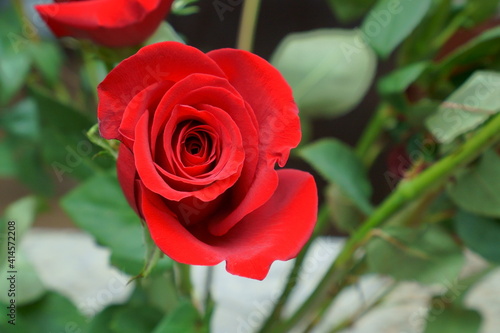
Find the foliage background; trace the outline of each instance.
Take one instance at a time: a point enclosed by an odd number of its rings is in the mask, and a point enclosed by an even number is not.
[[[294,87],[302,114],[304,139],[289,165],[316,172],[324,202],[321,220],[334,220],[317,233],[351,235],[351,240],[311,299],[326,306],[343,287],[355,283],[356,277],[369,273],[387,274],[397,281],[415,280],[423,284],[442,284],[457,278],[464,261],[463,248],[470,247],[490,263],[488,268],[465,280],[470,288],[500,262],[499,180],[500,162],[498,146],[500,98],[498,1],[401,0],[402,11],[384,18],[380,13],[391,7],[391,0],[335,0],[287,1],[262,1],[253,51],[271,61]],[[5,221],[16,218],[20,237],[33,223],[43,225],[43,216],[59,205],[74,223],[112,251],[111,263],[132,276],[143,269],[145,251],[140,223],[134,213],[129,209],[116,182],[113,157],[102,152],[98,136],[86,134],[95,122],[95,88],[116,58],[111,51],[73,40],[58,42],[45,33],[33,12],[21,16],[20,1],[2,1],[0,16],[0,174],[5,207],[1,207]],[[189,300],[188,286],[176,288],[171,261],[164,257],[148,279],[139,283],[129,303],[108,308],[88,323],[66,298],[44,289],[30,263],[18,252],[19,270],[23,270],[18,312],[19,331],[58,331],[70,321],[90,332],[106,331],[159,332],[175,329],[203,331],[210,314],[208,310],[201,316]],[[150,41],[182,39],[204,51],[224,47],[235,47],[242,4],[234,1],[221,16],[211,1],[198,1],[199,11],[191,15],[171,15],[168,21]],[[443,332],[457,324],[463,333],[479,331],[481,315],[463,305],[461,296],[451,301],[443,315],[426,327],[426,333]],[[322,312],[310,301],[289,319],[281,321],[277,309],[262,331],[284,332],[312,312],[320,319]],[[168,290],[177,296],[158,303],[152,295]],[[355,43],[359,32],[353,29],[359,26],[368,45]],[[353,255],[359,247],[366,250],[360,260]],[[378,33],[366,36],[372,25],[378,24]],[[322,32],[288,35],[326,27]],[[53,220],[55,215],[45,215],[47,220]],[[117,56],[123,58],[131,49]]]

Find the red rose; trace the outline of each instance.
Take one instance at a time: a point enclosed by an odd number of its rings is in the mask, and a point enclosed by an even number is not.
[[[314,178],[308,173],[290,169],[274,170],[276,161],[281,167],[287,162],[290,150],[299,143],[301,135],[297,108],[293,100],[291,89],[277,70],[264,60],[248,52],[231,49],[221,49],[205,54],[192,47],[173,42],[164,42],[142,48],[138,53],[119,64],[98,87],[99,99],[98,115],[101,135],[108,139],[117,139],[122,142],[117,163],[119,181],[130,204],[145,221],[155,242],[164,253],[179,262],[197,265],[214,265],[225,260],[229,273],[263,280],[273,261],[294,258],[310,236],[316,220],[317,208],[317,192]]]
[[[55,0],[59,3],[34,6],[40,15],[57,37],[71,36],[76,38],[89,39],[98,44],[110,47],[122,47],[138,45],[150,36],[156,29],[169,12],[173,0]]]

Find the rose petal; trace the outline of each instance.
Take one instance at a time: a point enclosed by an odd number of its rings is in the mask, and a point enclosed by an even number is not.
[[[163,140],[157,139],[157,141],[164,141],[159,150],[157,146],[157,152],[153,152],[153,158],[159,165],[166,181],[176,181],[179,186],[182,183],[189,185],[188,188],[192,188],[192,185],[209,185],[215,181],[229,177],[236,172],[236,169],[240,169],[245,159],[245,153],[243,149],[241,133],[236,125],[230,116],[222,110],[208,106],[206,110],[197,110],[191,107],[184,105],[178,105],[174,109],[170,118],[164,129]],[[171,142],[178,124],[190,120],[196,120],[209,126],[221,136],[221,142],[217,145],[223,145],[223,148],[217,157],[217,163],[213,169],[204,177],[194,177],[186,172],[185,168],[180,166],[174,155],[178,147],[171,147]]]
[[[146,110],[155,110],[167,90],[172,86],[173,82],[169,81],[163,81],[147,87],[136,95],[134,97],[129,103],[124,111],[122,120],[118,131],[120,136],[114,138],[121,141],[130,149],[132,149],[135,133],[135,128],[139,119]]]
[[[254,113],[250,106],[242,100],[238,92],[225,79],[205,74],[193,74],[175,84],[168,92],[159,104],[153,123],[150,136],[154,139],[164,128],[166,119],[171,116],[171,109],[178,104],[188,105],[205,108],[210,105],[223,109],[231,116],[244,135],[243,142],[245,149],[245,162],[241,176],[231,190],[231,199],[217,215],[209,220],[210,230],[214,235],[223,235],[246,215],[264,204],[273,194],[278,182],[278,178],[274,169],[275,158],[268,160],[266,151],[259,153],[257,146],[259,138],[258,133],[255,127],[256,121]],[[155,141],[152,141],[152,148],[155,152]]]
[[[289,156],[290,149],[297,146],[301,139],[300,122],[298,115],[298,109],[293,98],[292,90],[278,70],[263,59],[249,52],[231,49],[219,49],[206,54],[213,59],[225,73],[229,81],[251,106],[255,113],[259,126],[260,150],[266,153],[266,160],[276,160],[280,166],[284,166]]]
[[[189,197],[193,197],[205,202],[213,200],[224,192],[236,182],[241,172],[242,166],[242,162],[238,165],[231,165],[227,166],[235,172],[225,179],[218,179],[211,184],[205,187],[191,191],[179,191],[169,186],[158,172],[157,166],[152,158],[151,149],[151,145],[149,139],[149,112],[145,112],[138,121],[136,129],[136,139],[134,143],[133,152],[136,166],[139,177],[145,187],[169,200],[178,201]]]
[[[160,197],[148,191],[143,192],[143,213],[152,237],[161,250],[173,259],[186,264],[199,265],[214,265],[224,260],[228,261],[226,268],[231,274],[262,280],[266,276],[272,263],[276,260],[288,260],[295,257],[309,238],[315,225],[317,210],[317,191],[314,179],[310,174],[296,170],[279,170],[279,186],[271,199],[263,206],[247,216],[225,235],[220,237],[210,236],[206,231],[201,223],[188,230],[178,222],[177,218],[170,210],[166,209]]]
[[[120,145],[117,162],[117,175],[124,194],[127,200],[130,205],[138,215],[141,215],[138,203],[138,199],[136,185],[137,174],[135,166],[134,157],[132,153],[124,144]]]
[[[300,122],[297,114],[298,110],[293,100],[292,91],[279,72],[266,61],[255,55],[244,51],[228,49],[223,49],[207,53],[224,71],[229,81],[250,105],[255,113],[259,128],[259,154],[255,159],[259,161],[252,179],[236,183],[231,190],[237,197],[225,211],[208,221],[211,234],[220,236],[227,232],[245,216],[265,203],[272,194],[277,185],[277,177],[274,170],[274,163],[278,162],[280,166],[284,165],[288,158],[290,149],[298,145],[300,138]],[[249,175],[243,169],[242,175]]]
[[[169,118],[174,107],[179,104],[191,106],[197,109],[203,109],[203,105],[210,105],[223,110],[228,113],[240,129],[240,131],[246,135],[249,145],[256,145],[258,138],[257,130],[254,125],[256,124],[255,116],[252,110],[248,110],[244,101],[236,90],[229,83],[226,79],[211,75],[201,73],[197,73],[188,76],[176,83],[171,88],[166,94],[158,106],[153,122],[151,133],[151,137],[155,138],[162,129]]]
[[[311,235],[316,224],[318,201],[316,184],[312,175],[302,171],[290,169],[283,169],[278,171],[279,179],[279,185],[274,195],[266,204],[247,216],[227,234],[227,238],[231,240],[232,245],[226,248],[231,254],[227,259],[226,269],[229,273],[261,280],[265,278],[272,263],[276,260],[288,260],[296,257]]]
[[[224,135],[224,133],[220,136],[216,133],[212,127],[204,124],[192,127],[176,139],[181,140],[176,143],[176,159],[180,165],[178,167],[190,177],[197,179],[206,179],[209,175],[213,175],[213,168],[218,160],[217,156],[213,154],[214,146],[218,146],[221,139],[225,142],[230,142],[231,139],[229,135]],[[193,150],[197,150],[197,152],[193,154]],[[243,150],[241,150],[242,155],[244,156]]]
[[[277,173],[274,169],[274,166],[269,166],[265,161],[261,161],[258,167],[253,181],[249,187],[242,190],[239,186],[239,182],[232,187],[230,191],[232,200],[214,216],[210,218],[207,222],[209,232],[215,236],[221,236],[225,234],[229,231],[247,215],[260,207],[267,202],[275,192],[278,185],[279,179]],[[238,200],[243,190],[243,199]]]
[[[193,73],[204,73],[222,77],[226,76],[215,63],[215,62],[195,48],[175,42],[163,42],[143,47],[134,55],[118,64],[106,77],[98,87],[99,104],[98,111],[98,117],[100,121],[100,131],[102,136],[107,139],[112,139],[118,137],[118,129],[121,123],[124,111],[129,103],[136,95],[147,87],[158,82],[169,81],[176,82]]]

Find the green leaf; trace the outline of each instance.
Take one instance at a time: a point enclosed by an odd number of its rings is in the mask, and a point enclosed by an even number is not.
[[[377,4],[364,19],[361,29],[366,42],[371,45],[380,57],[387,58],[398,45],[415,29],[425,16],[430,7],[432,0],[420,0],[416,1],[408,0],[403,1],[385,0],[379,0]]]
[[[37,194],[48,196],[52,195],[54,191],[54,185],[51,176],[45,167],[41,150],[40,145],[35,143],[30,139],[22,139],[9,136],[6,139],[6,143],[9,147],[14,165],[17,179],[28,187]]]
[[[377,0],[327,0],[328,3],[332,9],[337,19],[338,19],[342,22],[349,22],[359,18],[365,14],[376,1]]]
[[[7,142],[5,140],[1,140],[0,143],[0,161],[2,161],[2,163],[0,163],[0,177],[14,177],[16,174],[16,166],[13,160],[12,155],[11,149]]]
[[[18,16],[12,5],[2,9],[0,15],[0,30],[3,34],[0,34],[0,105],[6,105],[12,98],[22,87],[25,81],[30,68],[32,59],[29,54],[24,50],[29,41],[23,35],[23,28],[28,29],[27,25],[23,27],[17,18]]]
[[[144,245],[142,225],[138,217],[128,204],[119,185],[115,175],[103,174],[97,174],[62,198],[61,205],[68,214],[79,227],[93,235],[99,244],[109,248],[111,252],[111,263],[130,275],[136,275],[143,269],[146,249]],[[168,258],[160,259],[159,268],[172,264]]]
[[[9,49],[0,50],[0,105],[6,105],[12,98],[22,87],[25,81],[31,65],[31,58],[28,54],[21,52],[17,53]]]
[[[175,281],[173,269],[159,274],[155,274],[151,275],[146,278],[141,280],[141,285],[144,289],[149,304],[150,304],[159,310],[163,313],[169,313],[178,307],[179,303],[179,292]]]
[[[459,136],[478,127],[493,114],[500,111],[500,73],[489,71],[476,71],[450,96],[445,100],[436,113],[427,119],[426,124],[427,127],[438,141],[442,143],[449,143]]]
[[[89,129],[94,124],[96,119],[94,115],[88,115],[84,114],[70,105],[65,104],[42,91],[38,89],[31,89],[30,92],[34,98],[38,106],[42,123],[43,126],[55,129],[62,133],[67,134],[72,133],[78,137],[85,136],[85,133],[74,133]]]
[[[447,26],[453,13],[452,4],[452,0],[433,0],[425,20],[425,24],[418,25],[414,31],[406,38],[398,52],[399,63],[404,64],[408,64],[425,59],[433,58],[437,48],[443,47],[441,45],[444,41],[437,41],[437,37],[442,33]]]
[[[110,155],[117,161],[118,155],[119,141],[115,140],[107,140],[101,137],[99,130],[99,124],[97,123],[89,129],[86,134],[90,141],[96,145],[104,149],[104,151]]]
[[[315,116],[338,116],[351,110],[361,101],[370,86],[375,74],[376,64],[376,58],[372,50],[361,41],[360,31],[356,30],[328,29],[324,29],[309,32],[289,34],[280,44],[271,58],[271,63],[280,71],[291,86],[296,100],[303,115]]]
[[[435,65],[435,74],[445,77],[456,67],[463,67],[475,62],[485,61],[489,61],[489,59],[497,57],[500,53],[500,27],[496,27],[484,32],[480,35],[458,48],[439,63]]]
[[[113,318],[116,312],[120,310],[122,306],[113,305],[106,308],[91,319],[91,320],[85,328],[84,333],[116,333],[110,328],[112,318]],[[118,333],[120,332],[115,332]]]
[[[424,130],[425,126],[425,122],[427,118],[436,113],[436,112],[441,104],[441,102],[425,98],[419,101],[415,104],[413,104],[407,107],[405,115],[407,116],[407,123],[412,127],[420,129],[420,135],[426,135],[427,131]],[[438,144],[435,140],[427,135],[427,139],[423,138],[423,141],[426,141],[430,147],[438,146]],[[420,149],[427,150],[434,150],[427,147],[420,147]],[[422,144],[422,142],[417,142],[417,144]],[[431,151],[432,154],[435,151]]]
[[[118,305],[113,305],[109,306],[95,316],[89,323],[83,333],[127,333],[152,332],[162,319],[163,312],[152,306],[148,299],[147,288],[143,288],[142,284],[136,284],[133,292],[126,304]],[[159,279],[165,281],[163,276],[158,275]],[[149,278],[141,282],[150,282]]]
[[[198,0],[176,0],[172,5],[171,12],[175,15],[188,15],[193,14],[199,12],[199,7],[193,4],[196,4]]]
[[[43,298],[34,303],[25,306],[21,306],[17,308],[16,326],[7,324],[7,320],[0,321],[0,328],[1,332],[9,333],[28,332],[77,332],[86,326],[86,319],[81,315],[73,304],[67,298],[55,293],[51,292],[46,294]]]
[[[153,333],[168,333],[172,332],[195,333],[208,333],[208,328],[203,325],[202,321],[198,312],[194,307],[189,301],[184,301],[186,302],[181,303],[178,308],[164,318],[158,325],[154,330]]]
[[[138,217],[128,204],[117,181],[116,176],[104,174],[97,174],[62,198],[61,203],[62,207],[79,227],[93,235],[99,244],[110,248],[111,252],[112,263],[119,264],[119,268],[132,275],[137,274],[143,266],[145,250],[142,235],[142,226]]]
[[[42,129],[37,105],[30,97],[7,109],[0,116],[0,128],[4,129],[7,134],[3,143],[10,156],[7,161],[10,160],[14,166],[13,173],[20,181],[28,186],[37,194],[48,195],[52,194],[53,187],[52,180],[43,161],[42,145],[47,144],[46,140],[41,140]]]
[[[30,43],[29,51],[33,60],[33,64],[40,72],[43,76],[46,81],[53,85],[60,81],[59,75],[63,61],[63,56],[61,51],[57,45],[53,42],[41,41]]]
[[[435,226],[418,229],[394,226],[377,229],[367,246],[367,261],[371,270],[377,273],[389,275],[398,280],[416,281],[425,284],[442,283],[453,280],[458,276],[464,263],[464,257],[461,249],[447,233]]]
[[[369,200],[371,193],[371,186],[367,177],[365,169],[362,163],[352,150],[352,149],[343,143],[335,139],[323,139],[307,146],[300,150],[300,155],[310,164],[329,182],[335,184],[360,208],[363,213],[368,214],[372,212],[373,208]]]
[[[28,98],[23,100],[0,114],[0,126],[12,135],[29,139],[35,141],[40,139],[40,127],[37,106],[33,100]]]
[[[110,328],[113,332],[126,333],[152,332],[155,327],[161,318],[161,312],[151,307],[143,305],[134,305],[132,306],[128,305],[120,308],[115,311],[110,323]],[[170,331],[173,332],[184,332],[182,331]]]
[[[468,24],[473,24],[471,23],[478,24],[482,23],[487,19],[493,17],[495,12],[497,12],[500,8],[500,4],[498,0],[468,0],[466,6],[464,10],[467,14]]]
[[[144,45],[148,45],[160,42],[169,41],[174,41],[179,42],[185,44],[185,42],[174,29],[170,24],[165,21],[163,21],[159,26],[152,36],[147,39],[144,44]]]
[[[114,164],[112,158],[105,159],[101,158],[93,159],[94,155],[98,153],[100,149],[91,143],[86,135],[87,131],[91,128],[95,121],[86,115],[73,108],[58,101],[38,90],[32,90],[32,94],[36,101],[39,111],[42,130],[42,152],[45,162],[50,168],[52,172],[60,182],[69,175],[76,178],[85,179],[97,172],[105,170]]]
[[[479,332],[481,326],[482,318],[479,312],[475,310],[466,309],[455,305],[449,306],[444,308],[443,301],[438,298],[436,298],[433,303],[435,303],[435,308],[431,308],[426,321],[427,323],[424,333],[446,333],[450,332],[471,333],[475,333]]]
[[[352,232],[360,226],[364,219],[364,217],[357,207],[336,184],[331,184],[326,188],[325,193],[326,199],[329,207],[329,211],[334,223],[341,231]]]
[[[500,157],[494,150],[489,150],[483,155],[480,161],[475,167],[470,169],[459,175],[455,182],[449,184],[447,190],[450,197],[460,208],[476,214],[492,217],[500,218]]]
[[[396,70],[385,76],[379,80],[378,85],[378,89],[381,94],[385,95],[389,95],[403,93],[422,73],[426,69],[429,64],[428,62],[418,62]]]
[[[89,48],[87,43],[82,43],[82,47],[86,50],[83,54],[84,59],[83,64],[80,68],[79,74],[81,81],[82,90],[91,95],[97,100],[97,85],[104,80],[109,71],[107,67],[118,63],[122,60],[127,58],[133,54],[128,47],[122,50],[124,54],[120,58],[121,52],[114,52],[115,49],[110,49],[104,47],[100,48],[93,45]]]
[[[499,245],[500,233],[500,220],[477,215],[464,211],[460,211],[456,216],[454,220],[456,230],[459,236],[464,242],[466,246],[486,259],[496,263],[500,263],[500,249]]]
[[[2,10],[0,13],[0,31],[7,32],[20,32],[22,28],[21,22],[19,22],[18,16],[15,10],[13,5],[10,3],[4,4],[3,3]],[[8,34],[2,34],[0,37],[3,43],[7,43]]]

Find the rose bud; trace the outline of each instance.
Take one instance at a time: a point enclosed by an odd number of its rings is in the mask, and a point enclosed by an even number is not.
[[[173,0],[74,0],[60,1],[55,3],[34,6],[42,18],[57,37],[69,36],[82,39],[89,39],[98,44],[109,47],[125,47],[138,45],[152,35],[162,21],[169,13]]]

